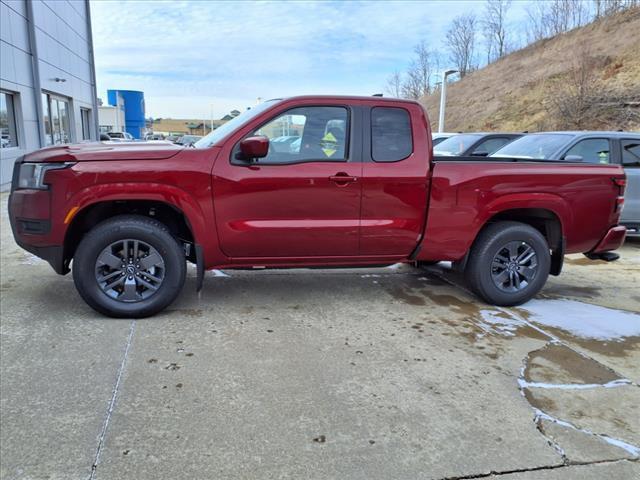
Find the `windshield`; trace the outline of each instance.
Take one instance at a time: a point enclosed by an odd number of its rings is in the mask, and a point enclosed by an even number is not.
[[[554,154],[574,137],[568,134],[532,134],[520,138],[508,144],[490,155],[490,157],[530,158],[531,159],[554,159]]]
[[[437,144],[434,150],[434,155],[447,156],[455,156],[460,155],[464,152],[481,137],[481,135],[473,134],[462,134],[460,135],[455,135],[444,140]]]
[[[225,123],[192,145],[196,148],[207,148],[213,146],[229,134],[247,123],[252,119],[264,111],[272,107],[278,100],[269,100],[241,113],[241,114]]]

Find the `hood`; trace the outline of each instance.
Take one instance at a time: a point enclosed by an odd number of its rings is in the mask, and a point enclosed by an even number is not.
[[[71,162],[117,160],[158,160],[171,158],[185,148],[179,146],[165,143],[128,142],[108,143],[95,142],[91,143],[60,145],[40,149],[24,156],[24,162]]]

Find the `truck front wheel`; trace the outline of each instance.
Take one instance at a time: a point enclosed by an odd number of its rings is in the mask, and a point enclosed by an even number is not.
[[[537,294],[545,284],[550,270],[550,251],[546,240],[540,232],[529,225],[518,222],[506,221],[489,225],[478,236],[471,250],[465,273],[468,284],[473,291],[488,303],[500,306],[512,306],[524,303]]]
[[[100,313],[113,317],[139,318],[153,315],[171,304],[179,293],[185,281],[186,267],[183,249],[164,225],[151,218],[135,215],[121,215],[102,222],[85,235],[78,247],[73,260],[73,277],[76,288],[87,304]]]

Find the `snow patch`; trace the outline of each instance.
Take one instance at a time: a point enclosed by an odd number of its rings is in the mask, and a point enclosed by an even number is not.
[[[533,388],[550,389],[573,390],[578,390],[600,388],[614,388],[623,386],[632,385],[631,381],[627,379],[618,379],[602,384],[558,384],[539,382],[529,382],[519,377],[518,381],[520,388]]]
[[[524,325],[522,322],[501,310],[481,310],[478,325],[482,330],[489,334],[497,334],[511,337],[515,335],[518,328]]]
[[[231,276],[227,274],[220,270],[215,269],[210,271],[214,277],[229,277]]]
[[[39,264],[44,262],[44,260],[32,254],[28,253],[24,253],[24,258],[21,263],[21,264],[26,265],[34,265]]]
[[[531,314],[530,321],[543,325],[562,329],[580,337],[599,340],[616,340],[632,336],[640,336],[640,314],[617,310],[567,299],[559,299],[557,300],[532,300],[519,308]]]

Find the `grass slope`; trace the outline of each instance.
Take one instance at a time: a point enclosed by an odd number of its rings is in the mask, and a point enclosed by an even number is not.
[[[528,46],[468,75],[463,80],[447,85],[446,131],[535,131],[555,129],[568,129],[575,127],[554,108],[554,98],[572,85],[575,71],[580,68],[579,59],[587,57],[593,60],[591,85],[593,93],[608,92],[608,98],[616,97],[616,102],[606,102],[608,111],[589,112],[582,128],[616,130],[622,128],[626,130],[640,130],[640,8],[635,8]],[[436,130],[439,110],[439,91],[422,99]]]

